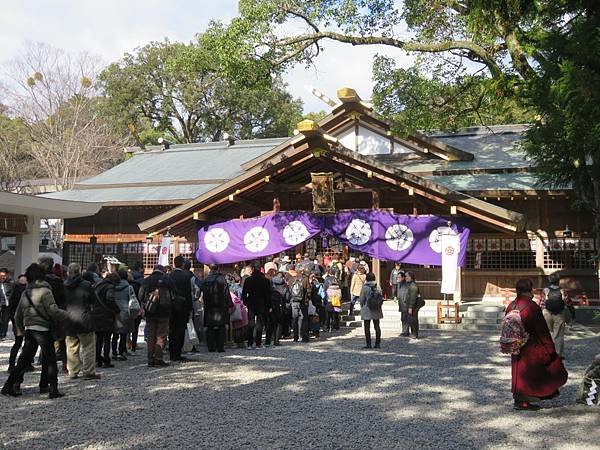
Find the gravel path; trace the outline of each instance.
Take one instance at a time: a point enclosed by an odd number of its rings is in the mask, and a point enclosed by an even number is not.
[[[600,448],[600,408],[573,404],[584,368],[600,350],[600,335],[584,330],[570,333],[566,346],[570,378],[560,397],[546,404],[540,412],[516,412],[512,410],[509,359],[498,353],[496,334],[426,331],[418,342],[399,338],[397,333],[385,332],[381,350],[364,350],[361,330],[347,330],[308,345],[283,341],[283,347],[252,351],[232,349],[223,354],[202,353],[192,356],[196,361],[160,369],[147,369],[142,355],[117,364],[117,368],[101,370],[102,380],[92,382],[60,378],[60,386],[66,397],[51,402],[37,394],[38,372],[27,374],[22,397],[17,399],[0,397],[0,444],[7,448],[37,449],[70,448],[74,449],[193,448],[345,448],[439,448]],[[0,342],[0,363],[5,371],[10,341]]]

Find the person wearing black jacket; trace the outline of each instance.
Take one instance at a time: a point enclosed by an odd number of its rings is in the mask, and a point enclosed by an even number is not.
[[[156,265],[151,275],[145,279],[140,290],[140,298],[144,303],[146,322],[146,327],[148,327],[147,346],[148,367],[164,367],[170,365],[163,360],[163,351],[167,335],[169,334],[169,321],[172,310],[172,301],[176,296],[175,287],[170,277],[165,274],[165,268],[160,265]],[[155,292],[158,292],[159,296],[158,304],[155,310],[150,312],[148,308],[150,298],[153,297]]]
[[[120,310],[115,300],[115,287],[121,279],[117,273],[111,273],[110,275],[95,286],[95,303],[92,316],[96,335],[96,363],[98,367],[111,368],[115,366],[111,363],[110,353],[111,347],[111,337],[115,329],[115,317],[119,314]],[[83,278],[89,281],[94,279],[90,272],[86,272]]]
[[[131,272],[133,279],[130,283],[134,290],[136,297],[141,302],[140,293],[141,285],[144,281],[143,268],[141,262],[134,262]],[[134,354],[137,350],[138,333],[140,324],[142,319],[142,315],[140,313],[134,320],[133,324],[133,328],[131,334],[131,350]]]
[[[90,283],[82,278],[80,264],[73,263],[68,266],[68,278],[65,283],[65,305],[68,316],[66,323],[67,368],[71,379],[78,378],[81,369],[83,373],[83,379],[88,380],[100,379],[100,375],[95,374],[96,346],[92,310],[95,302],[97,302],[96,295]]]
[[[21,274],[17,278],[14,288],[9,299],[9,313],[12,324],[13,333],[15,337],[14,343],[10,351],[8,372],[10,372],[14,369],[16,362],[18,353],[24,341],[24,334],[21,330],[17,330],[16,324],[14,319],[15,313],[23,292],[25,291],[27,282],[25,275]],[[28,371],[33,371],[34,369],[31,363],[27,368]]]
[[[242,295],[242,300],[248,309],[248,331],[247,342],[248,348],[252,348],[253,344],[258,348],[262,348],[262,335],[267,313],[271,312],[271,286],[269,281],[260,270],[260,265],[257,261],[252,264],[253,270],[252,274],[244,281]]]
[[[271,292],[271,313],[268,315],[269,319],[265,345],[268,347],[273,339],[273,346],[279,346],[281,336],[284,330],[288,309],[291,316],[291,294],[285,280],[285,274],[280,272],[275,275],[271,280],[272,291]],[[289,331],[289,319],[286,327]]]
[[[11,279],[9,270],[5,268],[1,268],[0,271],[0,339],[5,339],[7,334],[8,324],[11,319],[9,301],[14,287],[14,283]]]
[[[175,288],[176,295],[173,301],[169,327],[169,346],[170,360],[184,362],[188,359],[181,354],[184,343],[186,327],[193,308],[192,291],[192,286],[191,281],[193,274],[187,270],[183,270],[185,259],[181,256],[176,256],[174,260],[175,269],[169,275]]]
[[[205,278],[202,283],[202,295],[204,306],[204,324],[207,328],[207,344],[209,352],[225,352],[224,346],[225,338],[225,327],[229,320],[229,308],[233,306],[227,282],[225,278],[219,271],[217,265],[211,265],[209,274]]]

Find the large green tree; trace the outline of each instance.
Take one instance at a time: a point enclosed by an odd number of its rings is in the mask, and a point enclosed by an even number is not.
[[[572,187],[577,195],[578,206],[593,213],[596,220],[597,239],[600,243],[600,3],[588,0],[572,0],[568,1],[556,1],[553,8],[548,10],[551,25],[539,33],[536,50],[541,56],[537,59],[536,76],[528,78],[527,99],[539,113],[538,119],[529,132],[524,147],[530,158],[535,161],[539,178],[544,184],[557,187]]]
[[[416,128],[451,128],[478,123],[490,124],[507,121],[533,122],[535,116],[540,119],[527,138],[526,149],[530,157],[538,164],[540,181],[559,186],[572,186],[581,202],[593,212],[596,224],[600,224],[599,154],[598,71],[600,45],[597,0],[406,0],[399,2],[392,0],[239,0],[240,17],[231,22],[238,29],[247,29],[257,55],[277,67],[298,64],[312,64],[323,49],[323,42],[329,40],[356,46],[379,46],[382,50],[374,62],[374,102],[376,110],[395,123],[395,132],[406,132]],[[403,69],[385,52],[386,48],[408,52],[416,57],[414,68]]]
[[[175,143],[187,143],[220,140],[224,132],[241,139],[288,136],[301,118],[301,102],[295,99],[287,92],[278,72],[264,61],[245,52],[242,44],[233,32],[214,22],[206,32],[198,36],[198,41],[193,43],[153,42],[131,54],[126,54],[122,60],[109,66],[100,76],[101,86],[105,93],[104,110],[119,130],[129,130],[139,145],[154,142],[160,135]]]
[[[401,3],[391,0],[239,0],[240,17],[232,21],[232,28],[251,30],[247,33],[255,43],[254,52],[277,67],[300,63],[311,64],[324,49],[323,41],[331,40],[356,46],[380,46],[381,52],[374,60],[374,103],[377,111],[395,122],[395,132],[406,132],[413,128],[455,128],[466,125],[500,123],[529,120],[535,115],[521,101],[520,82],[535,75],[536,60],[535,36],[545,24],[546,16],[543,10],[553,1],[509,0],[407,0]],[[415,65],[410,69],[401,69],[385,51],[385,47],[402,50],[416,56]]]

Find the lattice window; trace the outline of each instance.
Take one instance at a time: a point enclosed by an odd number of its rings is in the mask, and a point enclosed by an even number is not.
[[[525,269],[534,269],[536,266],[536,255],[534,251],[484,251],[480,252],[472,251],[468,251],[466,257],[466,263],[465,265],[467,269],[482,270],[502,270]]]

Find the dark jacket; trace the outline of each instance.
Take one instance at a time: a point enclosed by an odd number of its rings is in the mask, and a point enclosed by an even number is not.
[[[64,309],[65,307],[65,295],[64,284],[63,279],[59,277],[53,273],[48,273],[45,277],[45,281],[50,285],[54,299],[59,308]]]
[[[65,307],[68,315],[68,319],[66,323],[66,332],[68,336],[74,336],[78,334],[87,333],[94,331],[94,324],[92,314],[92,309],[97,301],[95,292],[90,283],[79,276],[68,278],[64,284],[65,290]]]
[[[115,328],[115,317],[120,311],[115,301],[115,285],[107,279],[100,282],[95,288],[96,295],[93,310],[94,331],[108,333],[113,333]]]
[[[10,306],[10,299],[13,291],[15,287],[15,283],[11,280],[8,280],[3,283],[0,283],[0,307]]]
[[[16,282],[14,288],[9,299],[9,318],[13,319],[20,300],[22,295],[26,288],[26,285]]]
[[[242,299],[245,305],[256,314],[265,314],[271,307],[271,288],[269,280],[260,271],[256,270],[244,282],[242,293]]]
[[[397,289],[398,304],[400,312],[408,312],[408,283],[403,281],[398,284]],[[416,303],[416,297],[415,300]]]
[[[409,283],[407,283],[407,291],[406,300],[407,308],[414,309],[416,308],[417,298],[418,298],[419,290],[417,285],[416,282],[412,281]]]
[[[273,312],[277,315],[281,314],[288,309],[291,302],[291,293],[289,288],[284,278],[279,276],[274,276],[271,281],[272,285],[272,290],[277,292],[279,295],[271,295],[271,305]],[[276,298],[280,299],[278,303],[272,300]]]
[[[145,279],[140,290],[140,294],[139,298],[141,302],[146,302],[151,293],[157,289],[161,289],[161,296],[166,295],[170,295],[171,298],[167,300],[161,300],[158,307],[154,313],[150,313],[146,310],[146,317],[158,319],[170,317],[172,308],[172,299],[174,299],[176,294],[175,287],[170,277],[160,271],[154,271],[149,277]]]
[[[174,303],[174,310],[183,315],[189,315],[193,308],[192,287],[191,282],[192,284],[193,273],[189,271],[178,268],[175,268],[169,276],[173,283],[175,288],[177,297]]]
[[[204,325],[209,327],[213,326],[223,326],[229,322],[229,309],[233,304],[225,278],[223,275],[215,271],[211,271],[203,281],[202,286],[202,295],[204,307]]]

